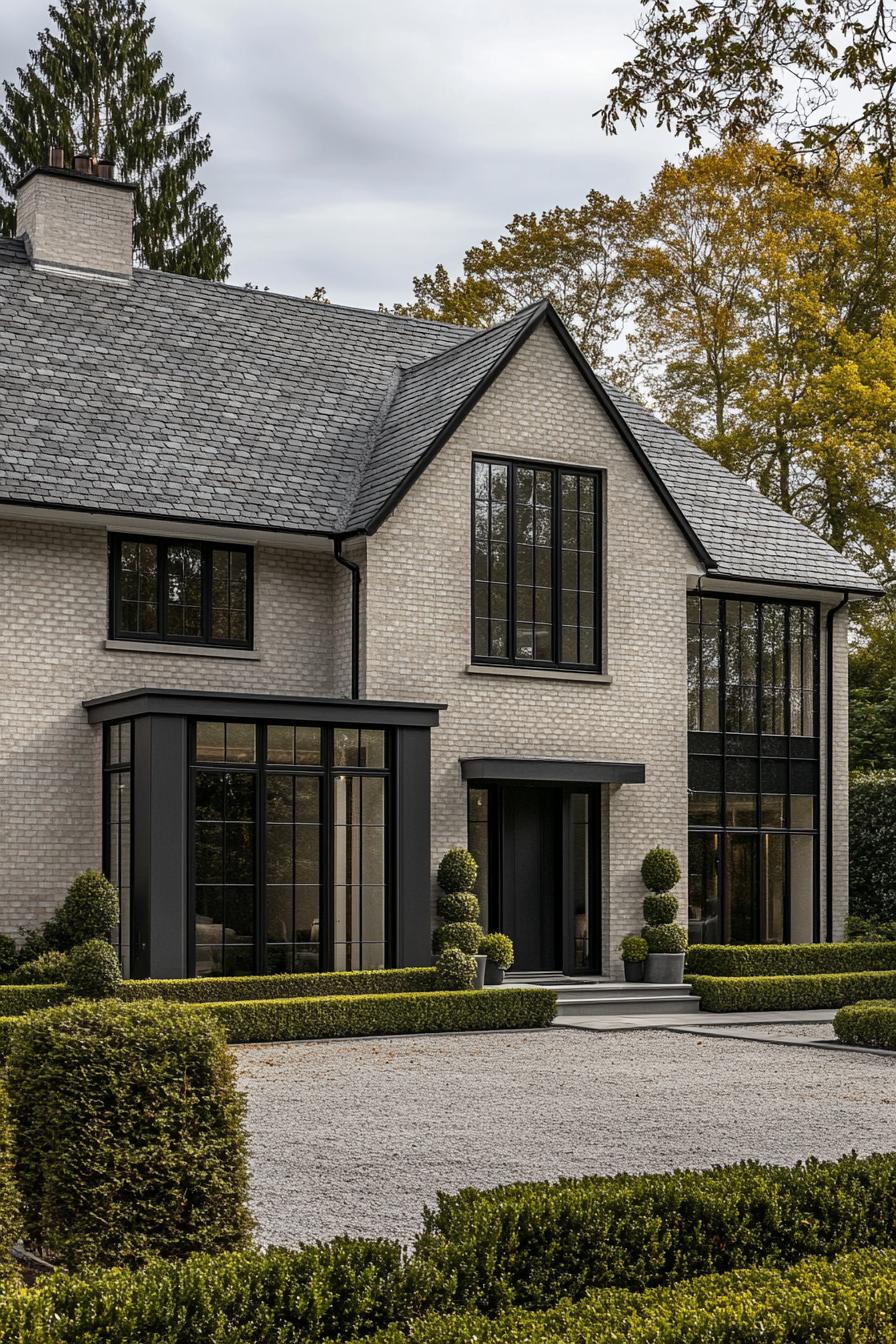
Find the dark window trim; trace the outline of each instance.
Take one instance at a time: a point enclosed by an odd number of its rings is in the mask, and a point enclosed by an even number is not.
[[[396,781],[396,737],[393,725],[380,723],[330,723],[306,719],[288,720],[292,726],[307,726],[321,729],[321,763],[315,766],[267,763],[267,728],[271,720],[232,714],[217,714],[216,721],[252,723],[256,730],[256,761],[203,762],[196,758],[196,727],[201,715],[188,720],[187,958],[188,974],[196,975],[195,773],[200,770],[221,773],[240,771],[253,772],[255,780],[255,847],[253,876],[255,887],[255,942],[252,974],[266,974],[265,847],[261,842],[266,822],[266,780],[268,773],[315,777],[321,780],[320,915],[320,971],[332,971],[334,959],[333,927],[335,857],[333,815],[333,782],[338,775],[384,777],[387,814],[384,827],[385,927],[385,965],[395,967],[398,943],[395,862],[397,838]],[[385,765],[381,767],[339,766],[332,764],[333,728],[342,726],[379,729],[385,734]]]
[[[113,777],[126,772],[130,777],[131,783],[129,799],[130,805],[129,830],[129,885],[130,907],[127,939],[132,963],[135,945],[134,934],[134,724],[132,719],[122,719],[104,723],[102,730],[102,775],[101,838],[102,870],[105,876],[111,880],[111,800],[110,793]],[[127,727],[129,738],[129,756],[126,762],[110,762],[111,731],[116,727]],[[118,955],[121,962],[124,931],[119,920]]]
[[[132,533],[109,533],[109,589],[108,638],[139,642],[227,648],[252,649],[254,645],[254,546],[214,540]],[[121,546],[125,542],[155,545],[158,549],[157,586],[157,608],[159,615],[159,631],[147,634],[125,631],[120,628],[121,566]],[[167,575],[167,547],[181,545],[199,548],[202,553],[202,636],[175,635],[168,632]],[[212,551],[244,554],[246,562],[246,640],[224,640],[211,638]]]
[[[606,470],[575,463],[545,461],[524,457],[511,457],[498,454],[474,454],[471,461],[470,484],[470,637],[471,661],[476,664],[543,669],[553,668],[569,672],[593,675],[604,671],[604,653],[605,495]],[[552,656],[549,660],[519,658],[514,654],[516,619],[514,519],[514,470],[517,466],[551,472],[553,477],[552,534],[552,595],[551,628]],[[562,550],[560,474],[583,476],[595,481],[594,524],[596,531],[594,539],[594,661],[588,664],[563,662],[559,657],[561,637],[560,584]],[[507,657],[495,657],[477,654],[475,644],[475,523],[476,507],[475,476],[477,463],[499,464],[508,466],[507,525],[507,598],[508,644],[511,651]]]

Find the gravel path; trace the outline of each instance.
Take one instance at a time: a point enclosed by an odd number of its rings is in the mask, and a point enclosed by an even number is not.
[[[772,1023],[767,1025],[751,1024],[740,1027],[732,1026],[715,1027],[711,1029],[721,1036],[737,1032],[748,1032],[772,1041],[781,1038],[826,1042],[837,1042],[832,1023],[819,1023]]]
[[[247,1096],[252,1160],[253,1208],[261,1241],[286,1245],[343,1235],[413,1237],[423,1208],[441,1190],[572,1175],[704,1166],[746,1158],[789,1163],[806,1156],[835,1157],[854,1148],[863,1153],[893,1148],[896,1131],[896,1059],[657,1031],[604,1033],[555,1029],[546,1031],[245,1046],[236,1048],[241,1085]]]

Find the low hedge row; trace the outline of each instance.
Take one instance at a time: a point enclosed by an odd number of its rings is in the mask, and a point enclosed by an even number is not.
[[[896,1002],[883,1000],[859,1002],[839,1009],[834,1019],[834,1029],[837,1037],[843,1044],[865,1046],[896,1051]]]
[[[831,1162],[810,1161],[793,1167],[772,1167],[750,1162],[703,1171],[678,1171],[658,1175],[598,1177],[513,1185],[486,1191],[470,1189],[439,1197],[436,1211],[427,1210],[413,1261],[418,1271],[429,1267],[433,1282],[441,1284],[442,1302],[436,1297],[430,1308],[439,1311],[446,1298],[491,1315],[514,1306],[541,1310],[568,1296],[575,1299],[594,1288],[619,1287],[640,1290],[704,1274],[763,1265],[780,1269],[811,1255],[831,1256],[863,1247],[896,1246],[896,1153],[860,1159],[852,1156]]]
[[[688,975],[728,976],[737,977],[754,976],[809,975],[823,973],[896,970],[896,942],[845,942],[779,945],[720,945],[698,944],[688,947],[686,970]]]
[[[896,998],[896,971],[860,971],[814,975],[734,977],[692,976],[690,980],[692,990],[701,997],[701,1009],[712,1012],[780,1011],[784,1010],[833,1008],[871,998]]]
[[[25,985],[0,985],[0,1017],[13,1017],[29,1011],[55,1006],[65,1001],[68,996],[67,986],[60,984],[29,984]]]
[[[801,1341],[805,1344],[890,1344],[896,1342],[896,1252],[866,1251],[843,1256],[832,1262],[813,1258],[784,1271],[757,1269],[706,1276],[669,1287],[637,1293],[612,1288],[589,1293],[578,1302],[566,1301],[542,1313],[514,1310],[493,1319],[471,1312],[446,1316],[426,1316],[402,1326],[393,1326],[368,1338],[367,1344],[490,1344],[664,1344],[753,1344],[757,1341]]]
[[[238,1001],[345,995],[365,995],[435,991],[441,987],[434,967],[362,971],[324,972],[251,976],[156,980],[128,980],[122,985],[118,996],[126,1001],[156,998],[185,1003]]]
[[[494,990],[362,995],[190,1005],[213,1016],[223,1027],[228,1041],[234,1043],[486,1029],[532,1028],[550,1025],[556,1010],[556,995],[550,990],[535,988],[492,989]]]

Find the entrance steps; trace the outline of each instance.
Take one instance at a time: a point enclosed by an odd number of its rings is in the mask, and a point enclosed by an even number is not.
[[[557,994],[557,1017],[606,1016],[679,1015],[700,1013],[700,998],[691,993],[687,984],[655,984],[612,981],[597,977],[569,977],[553,972],[516,972],[505,975],[505,983],[514,986],[532,985],[552,988]]]

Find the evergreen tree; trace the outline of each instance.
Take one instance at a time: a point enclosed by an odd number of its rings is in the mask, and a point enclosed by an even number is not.
[[[51,146],[62,146],[69,164],[75,152],[114,161],[117,178],[135,183],[135,255],[139,265],[215,280],[227,278],[231,240],[217,207],[204,201],[205,188],[194,179],[212,154],[209,137],[200,133],[199,114],[192,111],[185,92],[176,90],[173,75],[164,71],[162,54],[150,45],[156,21],[146,16],[145,0],[63,0],[48,11],[56,30],[44,28],[25,68],[17,69],[18,83],[3,81],[0,111],[0,234],[14,234],[13,184],[30,166],[46,164]]]

